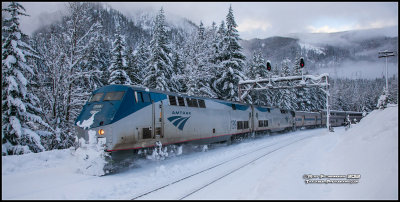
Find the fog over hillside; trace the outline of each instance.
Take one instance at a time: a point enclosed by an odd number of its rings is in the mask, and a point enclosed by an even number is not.
[[[364,78],[373,79],[382,77],[386,59],[378,58],[378,52],[386,50],[398,52],[398,34],[397,27],[388,27],[388,28],[364,30],[360,30],[332,33],[305,33],[289,34],[285,37],[280,36],[263,39],[241,40],[243,46],[245,55],[250,58],[254,51],[261,51],[268,60],[278,66],[281,61],[286,58],[293,60],[298,54],[306,59],[306,69],[311,73],[330,73],[332,77],[357,78]],[[398,57],[388,57],[388,64],[389,69],[388,73],[390,76],[398,74],[397,66],[398,62]]]

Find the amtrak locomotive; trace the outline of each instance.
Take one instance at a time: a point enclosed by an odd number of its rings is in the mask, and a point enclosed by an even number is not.
[[[97,138],[105,138],[105,149],[111,156],[122,152],[135,153],[138,149],[154,147],[158,144],[166,145],[190,142],[196,144],[207,144],[225,141],[229,142],[236,137],[248,134],[255,134],[263,132],[272,132],[290,130],[305,127],[320,127],[326,125],[326,111],[312,112],[297,111],[227,101],[209,98],[166,92],[133,86],[121,85],[109,85],[95,90],[75,121],[78,138],[83,138],[88,141],[90,132],[95,133]],[[334,126],[344,125],[348,112],[331,111],[330,123]],[[363,115],[358,112],[351,112],[351,119],[359,121]],[[92,119],[91,126],[83,126],[83,122]]]

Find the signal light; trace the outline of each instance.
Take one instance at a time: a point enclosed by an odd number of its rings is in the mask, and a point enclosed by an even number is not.
[[[305,64],[304,61],[304,59],[302,58],[300,58],[300,67],[303,68]]]
[[[271,66],[270,62],[267,62],[267,70],[270,71],[271,71]]]
[[[101,129],[98,131],[99,135],[104,135],[105,133],[106,132],[102,129]]]

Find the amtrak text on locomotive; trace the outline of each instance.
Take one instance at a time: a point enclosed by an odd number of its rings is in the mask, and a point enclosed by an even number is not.
[[[172,114],[175,115],[191,115],[191,112],[179,111],[172,111]]]

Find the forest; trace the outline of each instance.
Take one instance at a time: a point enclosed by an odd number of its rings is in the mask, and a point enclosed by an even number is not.
[[[298,60],[303,57],[308,61],[303,49],[295,49],[288,55],[280,55],[281,61],[276,61],[271,72],[265,68],[268,60],[261,50],[246,50],[251,56],[245,56],[237,28],[232,7],[227,8],[226,20],[206,26],[201,21],[198,25],[183,18],[185,27],[176,26],[167,22],[163,7],[154,15],[149,14],[136,19],[130,19],[114,9],[104,7],[101,3],[92,3],[72,2],[67,5],[67,15],[59,22],[39,28],[30,36],[21,32],[18,17],[29,14],[20,4],[13,2],[1,10],[8,15],[2,15],[2,155],[12,155],[75,147],[74,122],[93,90],[106,85],[115,84],[135,85],[155,89],[234,101],[238,101],[238,84],[239,80],[266,78],[272,75],[284,76],[301,74]],[[386,83],[384,77],[372,80],[362,79],[346,79],[338,78],[332,80],[330,88],[331,96],[331,110],[370,111],[374,109]],[[250,94],[245,101],[249,103],[254,103],[295,110],[309,111],[325,109],[325,94],[317,88],[264,91]],[[398,100],[397,76],[392,76],[389,81],[390,87],[389,101],[396,104]],[[315,53],[308,56],[316,58]]]

